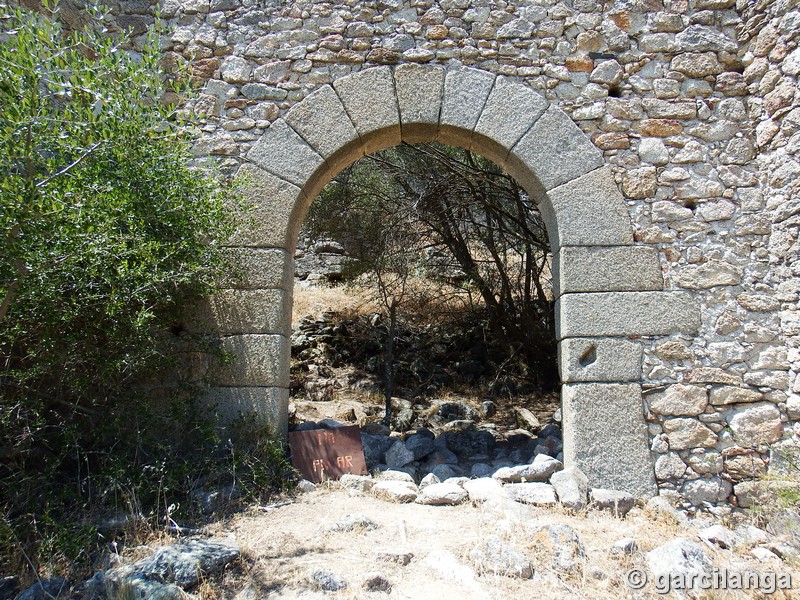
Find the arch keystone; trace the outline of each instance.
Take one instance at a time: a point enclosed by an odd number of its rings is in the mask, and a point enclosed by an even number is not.
[[[439,67],[415,64],[404,64],[395,68],[394,77],[400,115],[402,140],[408,143],[418,143],[430,141],[436,138],[438,129],[444,83],[444,69]]]
[[[445,78],[440,120],[440,142],[469,148],[473,132],[495,81],[495,76],[485,71],[469,67],[448,68]]]
[[[390,67],[383,66],[370,68],[334,81],[333,86],[361,138],[364,155],[386,147],[398,145],[401,141],[400,118],[393,77]]]

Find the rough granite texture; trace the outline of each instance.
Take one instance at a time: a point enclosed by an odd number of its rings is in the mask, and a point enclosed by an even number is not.
[[[269,3],[256,0],[162,0],[165,63],[187,63],[203,86],[199,98],[184,109],[203,116],[195,151],[199,163],[212,160],[231,175],[250,160],[273,175],[250,171],[256,224],[231,244],[263,248],[237,251],[248,271],[243,288],[289,289],[294,237],[309,200],[334,172],[363,153],[401,142],[401,121],[416,124],[405,134],[467,146],[503,164],[542,204],[554,253],[574,247],[559,264],[561,353],[565,385],[565,443],[573,435],[571,456],[593,478],[625,451],[604,433],[596,449],[587,440],[614,418],[634,419],[627,441],[650,445],[634,457],[639,491],[720,501],[744,475],[733,457],[751,451],[766,462],[774,439],[795,440],[800,432],[800,154],[800,53],[797,35],[800,13],[797,0],[518,1],[417,0]],[[256,390],[288,372],[288,350],[275,350],[257,369],[230,367],[230,384]],[[618,415],[588,401],[600,389],[611,402],[615,385],[585,382],[632,379],[618,396],[628,412]],[[127,23],[152,22],[152,6],[137,1],[116,7]],[[241,321],[259,332],[286,307],[257,318],[245,312]],[[594,360],[580,366],[588,338],[597,340]],[[278,365],[264,380],[251,380],[267,364]],[[222,311],[223,328],[245,331]],[[422,65],[444,68],[443,86],[433,70],[417,70]],[[605,488],[620,480],[616,471],[606,475]],[[650,391],[659,395],[650,411]],[[642,369],[631,378],[630,364]]]

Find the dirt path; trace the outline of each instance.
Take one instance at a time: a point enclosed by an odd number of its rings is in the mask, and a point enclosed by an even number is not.
[[[248,599],[263,598],[387,598],[447,600],[523,598],[552,599],[660,598],[651,582],[644,590],[633,591],[625,584],[625,573],[634,567],[645,567],[644,553],[679,536],[700,544],[716,568],[789,570],[785,562],[762,563],[749,554],[753,543],[744,543],[735,550],[724,550],[698,539],[698,527],[709,522],[680,525],[670,516],[659,517],[637,507],[624,520],[596,510],[573,516],[562,509],[541,509],[506,500],[455,506],[430,506],[392,503],[330,483],[297,498],[296,502],[264,513],[254,509],[237,516],[223,527],[237,537],[243,556],[241,572],[230,573],[214,592],[200,597]],[[532,577],[523,579],[483,571],[471,552],[494,536],[523,556],[533,567]],[[557,565],[559,553],[541,527],[562,523],[575,529],[586,555],[573,557],[577,566],[565,572]],[[621,538],[633,538],[639,547],[631,556],[613,557],[609,548]],[[392,587],[388,592],[371,592],[364,588],[366,579],[376,573]],[[320,591],[320,578],[328,576],[346,582],[347,588],[334,592]],[[719,593],[700,598],[752,598],[760,595]],[[792,598],[797,596],[777,594],[770,598]],[[792,570],[796,584],[800,584],[800,575]],[[401,563],[403,556],[411,555],[408,564]],[[331,530],[339,523],[341,530]]]

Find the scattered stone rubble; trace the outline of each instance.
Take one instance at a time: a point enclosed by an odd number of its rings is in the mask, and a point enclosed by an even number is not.
[[[535,438],[512,432],[513,443],[506,439],[496,440],[489,431],[471,430],[444,433],[437,437],[428,429],[420,429],[403,439],[389,437],[385,431],[374,433],[380,427],[369,428],[373,433],[361,433],[368,468],[374,470],[379,476],[344,475],[340,481],[341,485],[356,493],[370,493],[382,499],[394,502],[452,506],[466,502],[513,501],[528,505],[553,507],[559,503],[572,510],[580,510],[588,506],[623,516],[634,507],[636,499],[629,494],[612,490],[590,489],[585,475],[576,467],[565,470],[561,461],[547,453],[560,446],[560,432],[556,426],[548,426]]]
[[[220,575],[231,563],[239,559],[240,553],[237,542],[232,538],[217,539],[189,539],[170,545],[158,547],[150,556],[129,564],[122,564],[106,570],[98,571],[90,580],[72,588],[64,578],[54,578],[37,583],[16,596],[17,600],[41,600],[79,597],[86,600],[129,600],[135,598],[154,600],[181,600],[186,598],[186,591],[197,587],[201,580]],[[119,563],[119,556],[115,554],[113,562]]]

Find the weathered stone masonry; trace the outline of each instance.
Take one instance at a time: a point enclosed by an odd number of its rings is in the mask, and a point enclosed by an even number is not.
[[[246,175],[254,206],[254,227],[239,234],[231,250],[246,265],[247,282],[217,298],[212,311],[225,346],[239,358],[218,377],[216,395],[229,410],[255,409],[284,424],[288,390],[288,335],[294,241],[307,206],[325,182],[358,156],[399,142],[432,139],[472,148],[501,164],[541,202],[557,262],[558,315],[567,459],[585,468],[596,485],[681,496],[692,503],[734,500],[733,485],[764,472],[773,444],[795,441],[800,413],[800,192],[800,96],[798,92],[800,11],[796,0],[656,0],[491,2],[478,0],[266,3],[253,0],[165,0],[160,7],[170,26],[165,43],[165,62],[188,62],[205,87],[191,110],[206,115],[196,155],[220,157],[224,169]],[[120,13],[148,13],[150,5],[124,2]],[[127,14],[128,23],[148,17]]]

